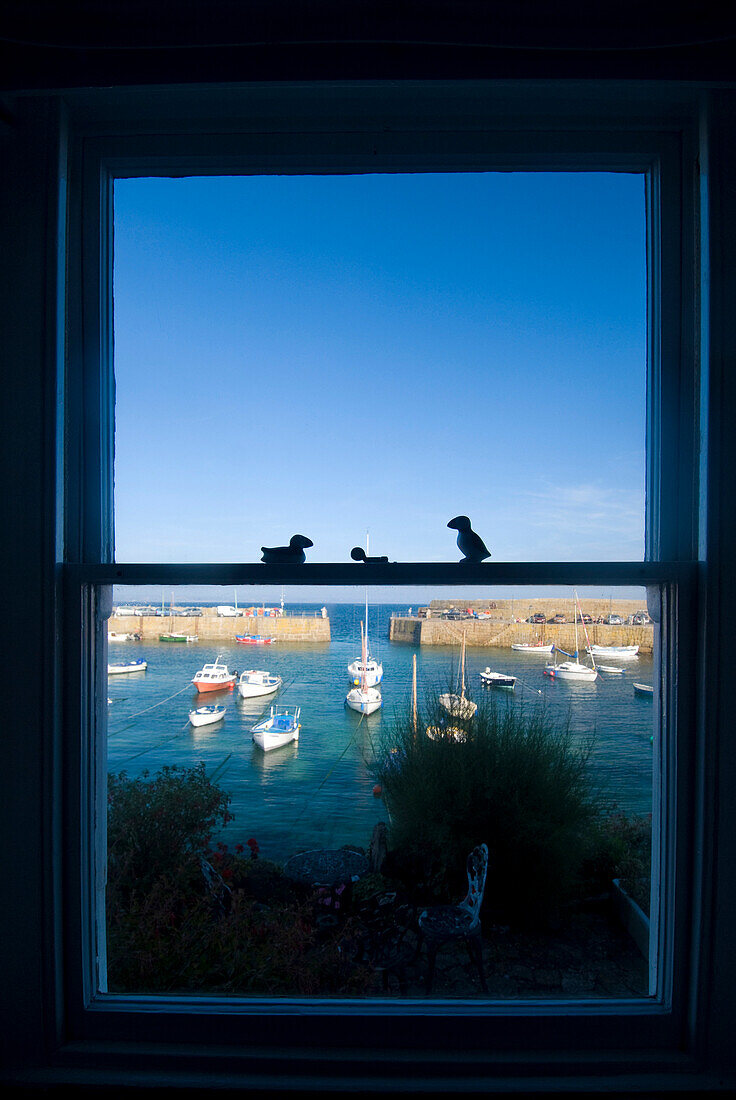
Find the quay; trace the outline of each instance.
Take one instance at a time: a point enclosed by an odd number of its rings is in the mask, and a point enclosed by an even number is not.
[[[280,615],[242,614],[221,616],[213,607],[202,607],[200,615],[173,614],[123,615],[113,613],[108,620],[108,630],[123,633],[139,633],[143,642],[157,641],[161,633],[180,633],[197,636],[200,641],[220,641],[224,643],[235,642],[235,636],[248,634],[272,636],[278,641],[318,643],[330,642],[331,637],[329,617],[316,613],[309,615],[284,614]]]
[[[458,646],[464,635],[467,647],[508,647],[516,643],[551,642],[570,653],[574,650],[575,638],[572,609],[566,601],[555,599],[497,600],[433,600],[429,607],[412,616],[392,616],[389,625],[389,641],[421,646]],[[611,613],[620,615],[625,621],[619,626],[594,621],[586,625],[590,643],[596,645],[639,645],[641,653],[651,654],[653,650],[653,626],[651,622],[639,625],[627,623],[628,618],[643,609],[641,601],[580,599],[583,614],[589,614],[593,620],[606,617]],[[569,620],[564,623],[530,623],[524,620],[535,614],[543,614],[547,619],[562,613]],[[450,619],[441,616],[451,608],[463,613],[470,610],[488,617]],[[578,619],[578,649],[583,652],[586,644],[584,628]]]

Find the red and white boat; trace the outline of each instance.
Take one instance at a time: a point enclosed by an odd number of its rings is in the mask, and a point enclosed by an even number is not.
[[[222,662],[219,654],[214,663],[206,664],[193,677],[192,682],[199,693],[232,689],[237,679],[237,673],[231,673],[226,665]]]
[[[272,644],[275,640],[275,636],[268,636],[256,634],[255,635],[247,634],[243,635],[236,635],[236,642],[243,644],[251,644],[255,645],[260,644]]]

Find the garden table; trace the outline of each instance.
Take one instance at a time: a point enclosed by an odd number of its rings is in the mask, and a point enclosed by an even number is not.
[[[319,886],[334,887],[344,883],[351,883],[356,881],[369,870],[368,858],[361,853],[348,849],[317,849],[293,855],[284,865],[284,874],[292,880],[307,886]]]

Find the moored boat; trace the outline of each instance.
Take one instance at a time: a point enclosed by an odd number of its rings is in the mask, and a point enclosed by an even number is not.
[[[348,691],[346,698],[346,705],[357,712],[363,714],[372,714],[382,706],[382,695],[379,687],[374,684],[370,685],[367,678],[368,663],[367,654],[367,630],[364,631],[364,625],[361,620],[361,660],[360,664],[361,670],[359,684]]]
[[[251,644],[255,645],[262,644],[272,644],[275,640],[275,636],[268,636],[257,634],[246,634],[244,635],[236,635],[235,639],[237,643],[244,644]]]
[[[511,648],[513,651],[532,653],[542,653],[540,654],[552,653],[553,647],[553,643],[547,644],[539,642],[537,643],[512,643]]]
[[[131,673],[145,671],[147,667],[147,661],[140,659],[135,661],[125,662],[117,662],[112,664],[108,664],[108,675]]]
[[[624,668],[620,667],[599,664],[596,666],[599,671],[604,672],[610,674],[622,674],[626,671]]]
[[[206,705],[189,711],[189,720],[192,726],[198,727],[215,723],[220,721],[225,717],[226,709],[225,705]]]
[[[595,665],[594,656],[591,652],[591,666],[583,665],[578,659],[578,631],[577,626],[578,604],[577,594],[575,591],[573,600],[574,612],[575,652],[571,654],[553,645],[555,657],[554,664],[547,664],[544,669],[544,674],[551,678],[575,681],[591,682],[597,680],[598,672]],[[557,665],[556,656],[558,651],[570,659]],[[587,641],[587,628],[581,614],[581,618]],[[588,644],[588,653],[591,648]]]
[[[639,650],[639,645],[617,646],[590,645],[587,650],[593,657],[610,657],[627,660],[637,657]]]
[[[232,689],[237,679],[237,673],[231,673],[226,664],[222,663],[220,654],[214,662],[205,665],[193,677],[192,682],[200,693],[221,690]]]
[[[372,688],[381,683],[383,676],[383,665],[371,657],[368,636],[368,592],[366,588],[365,603],[365,646],[361,648],[361,656],[357,658],[347,666],[348,675],[354,686],[362,688]],[[363,629],[361,625],[361,638],[363,635]]]
[[[636,695],[652,697],[653,695],[653,685],[649,685],[643,683],[633,682],[633,690]]]
[[[167,632],[159,635],[159,642],[178,643],[190,643],[198,641],[198,635],[188,635],[184,633]]]
[[[477,710],[477,704],[466,697],[465,674],[465,648],[466,644],[465,633],[463,633],[462,640],[459,680],[459,692],[453,693],[444,693],[439,696],[439,702],[453,717],[463,719],[473,718]]]
[[[264,751],[269,751],[283,746],[298,739],[301,727],[299,722],[300,714],[300,707],[291,708],[287,707],[271,706],[269,717],[252,727],[252,736],[254,743]]]
[[[480,675],[481,682],[487,686],[502,688],[509,690],[514,690],[516,682],[516,677],[511,675],[492,671],[488,666]]]
[[[282,677],[263,670],[246,670],[241,673],[238,683],[238,692],[242,698],[251,698],[271,694],[278,690],[282,683]]]

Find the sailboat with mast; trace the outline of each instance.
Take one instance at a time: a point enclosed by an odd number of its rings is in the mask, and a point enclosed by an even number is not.
[[[361,674],[359,684],[348,691],[346,698],[346,703],[348,707],[362,714],[370,714],[382,707],[382,697],[380,689],[376,686],[367,684],[366,674],[369,663],[367,657],[367,630],[361,620]]]
[[[365,619],[364,648],[363,644],[363,627],[361,623],[361,631],[362,647],[361,657],[356,659],[346,667],[351,681],[355,686],[362,686],[364,681],[366,687],[374,687],[382,681],[383,675],[383,664],[371,658],[368,636],[368,588],[365,592]],[[369,541],[367,535],[366,547],[369,551]]]
[[[555,663],[544,666],[544,674],[552,678],[591,682],[597,680],[598,672],[595,665],[595,659],[590,649],[587,628],[581,612],[580,616],[587,642],[591,660],[591,667],[579,662],[577,621],[579,604],[577,592],[574,592],[574,614],[575,648],[574,654],[570,654],[556,646],[554,647]],[[558,652],[571,659],[557,664],[556,656]]]
[[[439,696],[439,703],[454,717],[464,719],[472,718],[477,710],[477,704],[466,697],[465,673],[465,651],[466,639],[464,631],[462,637],[460,670],[458,687],[459,691],[455,693],[444,693]]]

